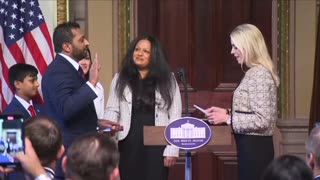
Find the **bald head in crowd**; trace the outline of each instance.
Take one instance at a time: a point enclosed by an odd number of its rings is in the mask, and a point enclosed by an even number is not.
[[[320,128],[318,127],[314,127],[316,128],[313,128],[306,142],[306,156],[307,163],[312,170],[315,177],[320,175]]]
[[[119,155],[117,147],[114,141],[108,136],[104,134],[94,133],[90,133],[82,136],[76,139],[67,150],[67,155],[63,159],[62,166],[65,173],[67,179],[78,180],[92,180],[90,179],[99,180],[115,180],[119,179],[119,168],[118,170]]]

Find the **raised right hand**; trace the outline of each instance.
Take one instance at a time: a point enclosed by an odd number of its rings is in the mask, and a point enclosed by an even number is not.
[[[99,73],[101,66],[99,62],[97,53],[96,52],[95,57],[91,66],[89,73],[89,81],[92,85],[96,86],[96,85],[99,80]]]

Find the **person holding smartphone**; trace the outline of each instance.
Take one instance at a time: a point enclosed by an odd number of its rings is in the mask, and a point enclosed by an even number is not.
[[[241,66],[246,65],[248,68],[241,82],[234,92],[232,106],[231,110],[213,106],[213,107],[206,109],[206,117],[214,124],[220,124],[230,122],[236,142],[237,147],[239,174],[239,180],[255,180],[259,179],[263,171],[272,160],[274,156],[273,141],[273,130],[277,117],[277,88],[279,84],[279,78],[269,54],[262,34],[256,26],[249,24],[243,24],[236,27],[230,34],[232,48],[231,53],[236,59]]]
[[[20,169],[20,164],[23,168],[25,165],[23,161],[22,163],[18,157],[18,154],[28,154],[29,150],[26,142],[24,142],[26,139],[32,143],[32,151],[34,150],[37,156],[37,160],[40,160],[41,165],[45,171],[45,175],[53,179],[58,179],[55,175],[55,167],[58,159],[62,157],[64,150],[62,135],[60,128],[56,122],[48,117],[39,115],[30,118],[24,121],[21,115],[0,115],[0,132],[2,132],[1,136],[7,137],[7,130],[16,132],[16,137],[12,139],[18,144],[16,150],[11,151],[9,158],[9,153],[4,154],[6,158],[0,158],[0,166],[4,168],[13,168],[14,172],[10,173],[5,176],[8,179],[17,179],[21,180],[28,179],[34,179],[30,175],[28,171],[24,172],[19,171]],[[0,153],[4,151],[5,147],[4,143],[0,143]]]
[[[157,39],[148,35],[142,35],[133,40],[130,45],[123,61],[122,68],[118,74],[113,78],[110,89],[110,93],[106,107],[104,119],[117,122],[123,127],[123,131],[119,131],[117,135],[120,154],[120,172],[121,180],[135,179],[144,180],[164,180],[168,178],[168,167],[174,165],[179,153],[179,149],[172,146],[160,146],[158,147],[144,146],[143,141],[143,126],[165,126],[176,119],[181,117],[181,98],[179,88],[173,75],[170,71],[163,52]]]

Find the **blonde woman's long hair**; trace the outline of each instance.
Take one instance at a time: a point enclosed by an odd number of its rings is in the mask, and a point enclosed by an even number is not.
[[[276,85],[278,86],[280,82],[279,78],[267,49],[265,41],[263,36],[259,29],[255,26],[251,24],[243,24],[238,26],[231,32],[230,36],[231,40],[233,43],[240,51],[244,57],[244,62],[246,66],[250,68],[257,65],[261,65],[268,69],[271,73]]]

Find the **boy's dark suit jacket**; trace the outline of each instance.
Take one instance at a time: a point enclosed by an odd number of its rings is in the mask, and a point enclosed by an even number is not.
[[[26,119],[30,118],[31,116],[28,111],[29,110],[26,110],[20,102],[14,97],[8,106],[4,109],[3,114],[19,114],[23,116]],[[39,104],[33,104],[35,111],[37,115],[46,115],[46,112],[43,106]]]
[[[97,117],[93,101],[97,96],[93,90],[86,84],[86,82],[74,67],[61,55],[57,54],[54,60],[47,68],[42,80],[42,90],[47,114],[58,122],[63,132],[64,144],[67,148],[75,138],[85,133],[96,131],[97,123]]]

